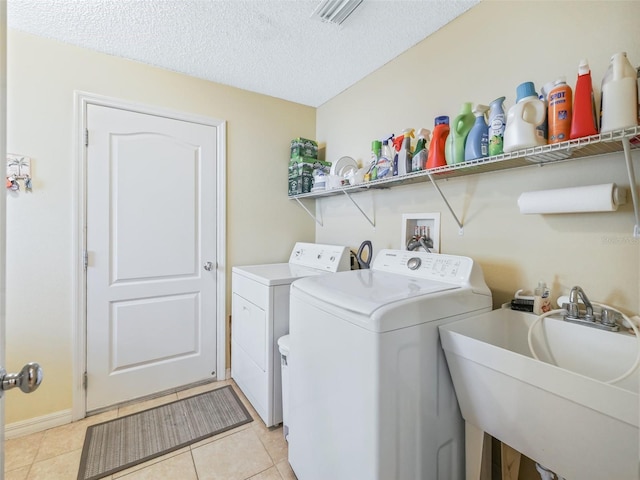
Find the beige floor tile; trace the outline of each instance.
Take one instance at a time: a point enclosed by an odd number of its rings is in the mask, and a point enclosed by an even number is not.
[[[125,476],[122,480],[158,480],[163,479],[198,480],[190,450],[139,470]]]
[[[36,457],[42,441],[44,437],[44,432],[39,432],[17,438],[11,439],[5,441],[5,472],[18,469],[18,468],[31,465],[34,461]]]
[[[145,410],[170,403],[178,400],[176,392],[171,394],[149,400],[138,403],[125,406],[118,409],[118,417],[122,417]]]
[[[282,461],[277,463],[276,467],[277,467],[280,474],[284,480],[297,480],[296,476],[287,460]]]
[[[283,435],[282,426],[275,428],[266,428],[262,422],[253,422],[253,428],[269,454],[273,462],[277,463],[282,460],[286,460],[288,453],[288,445]]]
[[[28,466],[22,467],[18,469],[6,472],[5,473],[4,480],[26,480],[28,473],[30,469],[30,465]]]
[[[161,463],[179,455],[190,454],[190,450],[188,446],[181,449],[174,451],[162,456],[155,458],[132,467],[113,474],[113,478],[115,479],[124,477],[129,478],[128,475],[134,472],[148,468],[159,463]]]
[[[185,390],[177,392],[178,399],[185,398],[203,393],[230,385],[233,383],[231,380],[226,380],[222,381],[212,382]]]
[[[239,398],[254,420],[261,422],[264,425],[263,421],[256,411],[252,405],[245,396],[240,388],[234,383],[234,390],[238,395]]]
[[[250,428],[239,432],[203,446],[192,450],[194,460],[199,480],[243,480],[259,473],[273,466],[272,460],[260,441],[254,430]]]
[[[31,468],[26,480],[68,480],[77,478],[81,454],[81,450],[77,450],[72,452],[66,453],[49,459],[34,463]]]
[[[223,432],[211,437],[202,440],[191,445],[192,449],[200,447],[218,440],[222,438],[236,433],[243,430],[251,428],[255,421],[250,423],[242,425],[233,429]]]
[[[254,476],[250,477],[250,480],[283,480],[276,466],[274,466]]]
[[[117,410],[112,411],[88,417],[82,420],[58,427],[50,429],[44,432],[44,436],[35,461],[40,461],[79,449],[83,447],[87,427],[116,418]]]

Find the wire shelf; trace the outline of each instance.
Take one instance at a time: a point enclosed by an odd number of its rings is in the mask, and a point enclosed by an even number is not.
[[[413,172],[403,176],[381,179],[350,186],[345,186],[330,190],[301,194],[289,197],[290,199],[311,198],[319,198],[348,193],[419,183],[429,181],[431,175],[436,180],[535,165],[542,165],[580,158],[615,153],[623,151],[622,139],[631,139],[631,150],[640,149],[640,126],[635,126],[560,143],[530,148],[481,159],[473,160],[457,164],[444,166],[418,172]]]

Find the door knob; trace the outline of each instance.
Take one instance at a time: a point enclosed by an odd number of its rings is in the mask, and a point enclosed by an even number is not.
[[[4,369],[0,368],[0,391],[9,390],[18,386],[23,393],[30,393],[36,390],[42,382],[43,372],[39,364],[34,362],[30,362],[23,367],[19,373],[7,373]]]
[[[211,262],[206,262],[203,268],[207,271],[211,271],[213,268],[213,263]]]

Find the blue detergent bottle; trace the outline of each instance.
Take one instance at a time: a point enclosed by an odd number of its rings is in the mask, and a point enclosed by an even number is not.
[[[479,104],[474,107],[473,112],[475,116],[475,122],[467,137],[465,145],[465,161],[487,157],[488,155],[488,134],[489,128],[485,117],[486,113],[489,109],[489,106]]]

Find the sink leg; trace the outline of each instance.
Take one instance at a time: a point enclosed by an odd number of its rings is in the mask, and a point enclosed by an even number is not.
[[[520,462],[521,458],[521,453],[506,444],[501,442],[501,462],[502,480],[517,480],[519,475]]]
[[[487,480],[491,478],[491,437],[474,425],[465,421],[465,453],[466,475],[466,480]],[[486,444],[486,448],[482,447]]]

